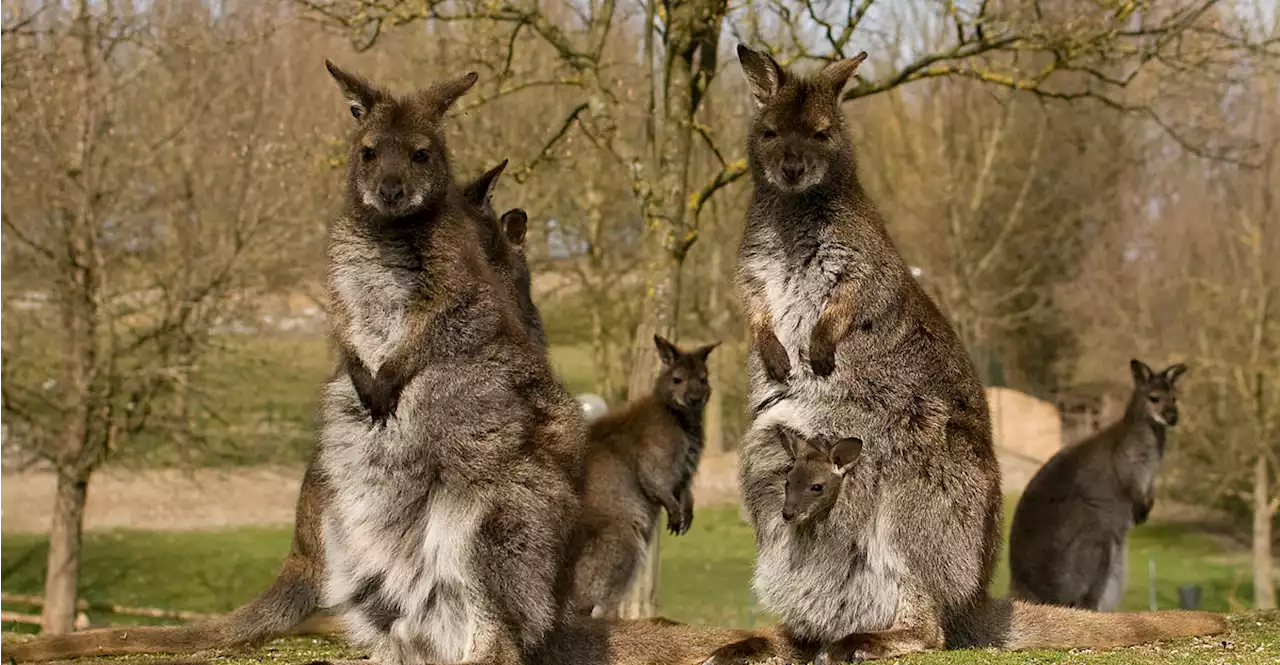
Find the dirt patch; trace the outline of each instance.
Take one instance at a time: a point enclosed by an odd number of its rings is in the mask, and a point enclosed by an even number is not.
[[[85,528],[92,530],[123,528],[158,530],[196,530],[250,525],[267,526],[289,526],[293,521],[295,503],[303,471],[302,467],[244,467],[228,469],[170,470],[135,471],[108,469],[95,474],[90,489]],[[44,471],[0,475],[0,528],[5,532],[46,532],[49,527],[54,495],[55,476]],[[704,456],[693,486],[695,501],[702,506],[738,502],[739,496],[737,481],[737,454]],[[999,454],[1005,492],[1020,492],[1040,464],[1016,453]],[[1157,500],[1152,520],[1221,523],[1220,513]]]

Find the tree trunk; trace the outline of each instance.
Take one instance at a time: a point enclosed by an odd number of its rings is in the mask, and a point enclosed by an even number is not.
[[[1276,609],[1276,590],[1273,575],[1273,562],[1271,549],[1272,539],[1271,525],[1273,513],[1268,491],[1269,483],[1268,465],[1265,456],[1260,456],[1256,462],[1253,495],[1253,561],[1255,609]]]
[[[632,367],[628,383],[628,399],[633,400],[649,392],[659,371],[659,360],[653,348],[653,335],[659,333],[670,336],[677,326],[681,268],[686,254],[697,236],[688,214],[689,172],[693,146],[694,121],[702,96],[715,72],[720,26],[727,9],[727,0],[687,0],[668,2],[664,38],[663,121],[657,154],[657,168],[649,170],[650,184],[642,203],[647,229],[646,253],[648,278],[641,318],[632,346]],[[625,605],[642,613],[629,616],[651,616],[656,604],[659,535],[655,532],[647,564],[638,577]]]
[[[78,574],[82,545],[83,522],[87,495],[88,479],[65,472],[58,472],[55,504],[50,536],[50,544],[41,621],[42,633],[63,634],[73,631],[76,611]]]

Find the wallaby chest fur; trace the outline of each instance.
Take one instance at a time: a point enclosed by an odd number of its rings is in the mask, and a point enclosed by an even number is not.
[[[1026,487],[1015,511],[1010,540],[1011,594],[1030,601],[1105,611],[1114,610],[1122,598],[1127,573],[1125,545],[1130,529],[1146,520],[1154,501],[1154,484],[1164,455],[1166,428],[1178,420],[1174,381],[1186,368],[1178,364],[1158,374],[1138,360],[1131,361],[1136,387],[1122,419],[1093,436],[1059,451],[1039,470]]]

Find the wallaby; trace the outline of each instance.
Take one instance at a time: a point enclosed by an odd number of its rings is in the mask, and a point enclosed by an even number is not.
[[[339,631],[340,626],[334,617],[317,613],[323,574],[323,555],[320,542],[320,515],[327,500],[324,480],[314,463],[314,454],[304,473],[295,514],[295,526],[291,548],[272,586],[266,592],[230,613],[212,619],[179,626],[145,626],[98,629],[63,635],[38,637],[30,641],[4,646],[4,656],[19,662],[57,660],[96,655],[183,652],[254,645],[290,633]],[[462,187],[464,197],[485,219],[485,224],[504,230],[500,238],[512,243],[511,251],[494,250],[492,258],[495,266],[511,272],[531,339],[545,345],[540,315],[531,298],[523,249],[525,214],[521,209],[511,209],[496,219],[491,203],[492,190],[507,161],[501,163]]]
[[[880,214],[859,183],[851,140],[840,108],[841,92],[866,53],[829,63],[815,75],[801,77],[766,54],[739,45],[738,54],[756,105],[746,143],[754,190],[739,254],[738,282],[748,314],[753,350],[748,359],[753,420],[740,452],[740,478],[746,512],[756,532],[758,558],[753,585],[765,609],[779,617],[800,655],[830,663],[965,646],[1034,647],[1105,647],[1224,630],[1224,620],[1206,612],[1103,614],[989,598],[987,590],[999,556],[1002,496],[986,398],[972,361],[953,329],[913,277],[891,241]],[[863,450],[857,473],[844,479],[839,498],[826,517],[800,526],[784,520],[785,480],[791,461],[773,428],[786,425],[809,437],[855,432],[876,444]],[[741,657],[718,654],[708,662],[741,662]]]
[[[661,336],[653,336],[663,367],[650,394],[590,423],[587,459],[587,487],[582,511],[581,553],[574,575],[573,592],[577,612],[612,618],[647,552],[659,509],[667,511],[669,532],[679,535],[688,531],[693,518],[692,479],[702,452],[704,410],[711,391],[708,379],[707,358],[718,342],[685,352]]]
[[[333,338],[346,371],[327,383],[321,402],[318,463],[332,494],[322,519],[325,565],[323,601],[339,611],[349,640],[373,649],[372,660],[383,665],[422,665],[429,662],[544,663],[549,638],[566,618],[576,529],[584,485],[586,426],[578,404],[556,379],[544,350],[530,338],[511,280],[491,263],[492,240],[453,182],[441,117],[478,80],[474,72],[399,98],[329,64],[354,116],[346,209],[330,226],[328,283]]]
[[[525,243],[528,220],[525,210],[514,208],[502,214],[495,227],[499,233],[490,241],[494,244],[492,254],[496,265],[503,268],[515,285],[521,311],[527,327],[535,342],[545,347],[546,341],[544,327],[538,308],[534,305],[531,294],[532,282],[526,254]],[[463,187],[463,198],[478,208],[485,219],[495,217],[491,201],[494,185],[509,161],[504,160],[499,164]],[[507,257],[503,263],[501,257]]]
[[[1059,451],[1031,478],[1015,510],[1010,539],[1011,595],[1028,601],[1103,611],[1115,610],[1123,596],[1126,579],[1126,537],[1134,525],[1145,523],[1154,502],[1154,482],[1164,455],[1165,430],[1178,422],[1175,382],[1187,369],[1181,362],[1157,373],[1137,359],[1129,362],[1135,386],[1123,419],[1089,438]]]
[[[785,483],[785,498],[782,515],[784,521],[803,524],[826,515],[834,505],[838,497],[843,479],[852,469],[861,455],[863,443],[860,438],[848,437],[837,440],[805,437],[790,428],[780,426],[778,430],[783,444],[792,461],[792,465],[787,473]]]

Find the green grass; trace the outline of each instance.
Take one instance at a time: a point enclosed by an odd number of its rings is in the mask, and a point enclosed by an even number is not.
[[[240,528],[232,530],[169,533],[132,531],[91,532],[87,536],[81,588],[85,600],[210,612],[228,611],[268,586],[289,544],[289,529]],[[773,621],[755,610],[749,592],[754,553],[751,528],[740,520],[737,506],[716,506],[699,510],[693,530],[681,538],[662,538],[660,613],[670,618],[691,623],[748,627]],[[1127,609],[1146,609],[1146,556],[1156,555],[1159,574],[1158,595],[1161,608],[1176,608],[1176,585],[1193,582],[1203,585],[1204,610],[1225,611],[1235,571],[1248,569],[1244,553],[1215,538],[1182,526],[1156,524],[1137,528],[1130,539],[1130,588],[1123,605]],[[1101,653],[1048,651],[1009,653],[970,651],[909,657],[900,662],[933,664],[1004,663],[1273,663],[1280,652],[1280,614],[1234,617],[1235,632],[1223,638],[1184,640]],[[39,535],[4,535],[0,542],[4,590],[9,593],[40,594],[46,545]],[[262,650],[216,660],[221,665],[260,663],[299,663],[318,658],[350,656],[345,647],[327,640],[297,638],[279,641]],[[1250,602],[1250,577],[1242,573],[1237,591],[1242,602]],[[1002,594],[1008,582],[1003,564],[992,591]],[[93,615],[95,621],[125,622],[124,617]],[[132,657],[120,661],[144,663],[154,658]],[[17,605],[5,609],[31,611]]]
[[[90,601],[206,612],[228,611],[267,587],[289,545],[290,529],[240,528],[231,530],[183,532],[111,531],[87,533],[80,588],[83,597]],[[751,528],[740,520],[736,505],[708,507],[697,512],[694,528],[684,537],[664,537],[661,544],[661,612],[675,620],[729,626],[750,626],[770,619],[757,616],[749,590],[755,552]],[[1181,526],[1156,524],[1138,527],[1129,540],[1130,579],[1123,609],[1147,610],[1147,555],[1157,558],[1159,608],[1177,607],[1176,586],[1189,583],[1202,584],[1203,609],[1228,611],[1228,597],[1239,570],[1238,598],[1247,605],[1251,603],[1251,582],[1245,552],[1230,548],[1211,536]],[[3,587],[8,593],[40,594],[47,545],[41,536],[14,534],[0,538],[0,558],[3,562]],[[1002,562],[992,589],[998,596],[1007,590],[1007,568]]]

